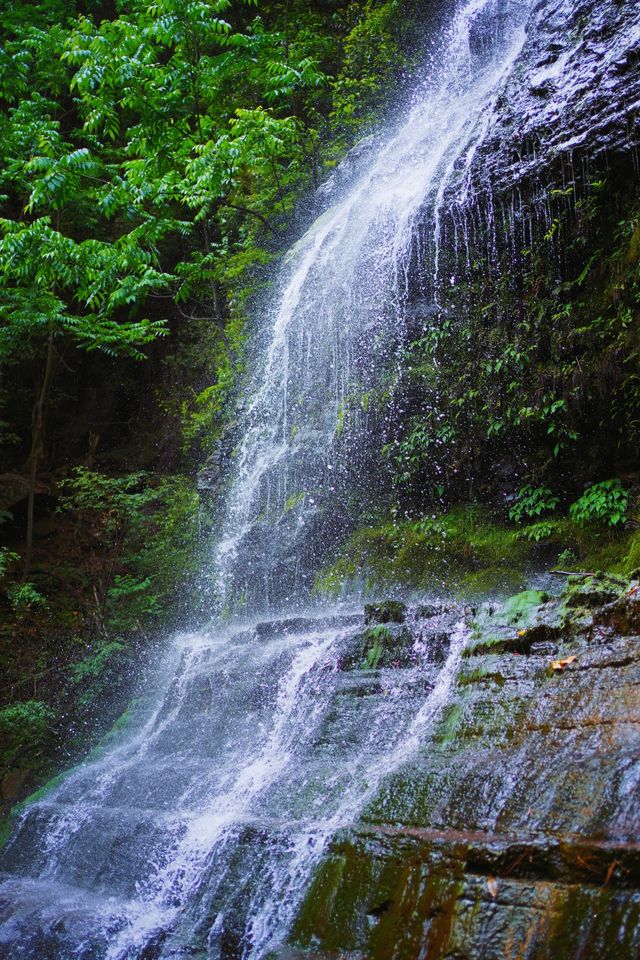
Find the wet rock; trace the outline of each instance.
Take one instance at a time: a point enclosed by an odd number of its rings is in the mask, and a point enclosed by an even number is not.
[[[451,611],[451,607],[441,603],[431,602],[418,604],[414,610],[414,616],[416,620],[426,620],[449,613]]]
[[[265,960],[336,960],[335,955],[322,952],[294,949],[287,947],[282,947],[270,951],[265,955]],[[366,960],[360,955],[352,955],[348,960]]]
[[[624,637],[633,635],[640,636],[640,598],[636,591],[632,596],[626,595],[596,611],[593,620],[595,625],[604,628],[613,633]]]
[[[368,163],[370,163],[380,142],[379,137],[371,135],[362,139],[349,151],[330,176],[316,191],[315,200],[318,209],[326,208],[337,201],[344,190],[365,170]]]
[[[467,657],[489,654],[517,654],[528,655],[543,648],[550,653],[554,652],[562,621],[562,613],[558,604],[552,602],[551,596],[544,591],[530,590],[515,595],[502,604],[486,603],[481,606],[471,620],[473,639],[464,652]]]
[[[640,846],[636,840],[640,806],[640,647],[635,635],[639,606],[634,585],[597,577],[591,584],[567,584],[557,597],[534,591],[480,607],[471,623],[470,655],[462,659],[451,695],[415,755],[384,781],[358,824],[336,837],[300,912],[293,932],[297,948],[325,950],[329,955],[440,960],[460,957],[499,960],[625,960],[640,956]]]
[[[404,623],[407,616],[407,606],[403,602],[389,600],[385,602],[365,604],[365,624],[377,624]]]
[[[339,665],[341,670],[373,670],[383,668],[401,668],[413,665],[417,661],[416,637],[407,627],[388,622],[373,624],[352,638],[349,644],[349,648],[342,657]]]
[[[602,574],[595,574],[582,577],[572,577],[565,590],[565,603],[568,608],[581,608],[593,609],[613,602],[620,598],[624,592],[626,581]]]
[[[267,640],[282,635],[287,635],[299,633],[311,633],[317,630],[323,630],[331,628],[348,628],[359,624],[363,621],[361,614],[355,614],[319,618],[305,617],[297,617],[278,620],[258,622],[255,627],[255,636],[261,640]]]
[[[25,798],[33,788],[34,779],[32,770],[19,768],[12,770],[6,774],[2,780],[0,787],[1,800],[10,805],[11,805]]]
[[[622,868],[614,882],[617,850],[565,845],[550,849],[510,838],[478,834],[391,830],[380,833],[354,832],[342,838],[313,888],[317,913],[322,916],[323,941],[335,948],[344,943],[346,952],[334,955],[352,956],[351,951],[362,951],[369,960],[382,960],[391,957],[466,958],[567,960],[578,956],[596,960],[637,956],[640,901],[636,893],[617,881],[625,875]],[[295,933],[301,943],[311,943],[318,923],[310,912],[301,916]],[[581,946],[579,954],[571,948],[577,941]]]
[[[575,2],[542,0],[533,7],[527,26],[527,41],[501,101],[491,133],[479,147],[467,173],[480,193],[490,185],[493,192],[509,191],[524,183],[527,190],[539,182],[549,184],[553,171],[569,168],[573,177],[580,155],[593,158],[605,152],[609,154],[619,151],[629,155],[640,141],[640,128],[637,122],[637,106],[640,96],[640,73],[635,66],[640,48],[639,13],[635,6],[613,0],[579,0]]]

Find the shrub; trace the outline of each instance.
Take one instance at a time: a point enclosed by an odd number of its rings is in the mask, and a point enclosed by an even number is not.
[[[555,511],[560,500],[548,487],[535,487],[528,485],[518,491],[515,502],[509,511],[509,518],[516,523],[521,523],[526,519],[536,519],[547,513]]]
[[[554,530],[554,523],[546,521],[542,521],[528,525],[521,531],[520,536],[529,541],[538,543],[551,537]]]
[[[186,593],[185,586],[189,584],[197,569],[198,496],[193,482],[182,476],[160,477],[141,471],[117,477],[111,477],[78,467],[65,483],[66,495],[61,501],[61,509],[74,511],[95,528],[104,561],[97,614],[103,628],[107,623],[110,629],[125,630],[136,627],[140,620],[167,615]]]
[[[628,493],[618,479],[611,479],[593,485],[587,488],[580,499],[570,506],[570,516],[579,523],[584,524],[595,522],[602,522],[612,527],[622,525],[627,520],[628,500]]]
[[[19,618],[23,617],[28,613],[40,607],[46,607],[46,599],[38,591],[33,584],[28,582],[10,587],[7,591],[7,596],[13,610]]]
[[[50,727],[55,718],[55,713],[51,707],[40,701],[30,700],[8,705],[0,710],[0,740],[2,747],[0,754],[0,759],[4,765],[8,766],[20,755],[38,751],[46,740],[49,734]]]

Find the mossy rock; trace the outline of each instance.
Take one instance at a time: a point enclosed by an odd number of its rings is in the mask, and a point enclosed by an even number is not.
[[[366,604],[364,608],[365,620],[365,624],[384,624],[395,623],[400,624],[405,622],[407,614],[407,605],[399,601],[388,600],[382,602]]]
[[[500,688],[506,684],[506,678],[502,672],[482,667],[462,669],[459,673],[456,682],[458,687],[472,686],[476,684],[492,683],[496,685]]]
[[[563,592],[563,600],[566,608],[581,608],[592,609],[613,602],[623,596],[627,586],[627,581],[609,574],[597,573],[593,575],[571,577]]]
[[[640,635],[640,598],[637,593],[631,596],[624,596],[596,611],[594,615],[594,624],[599,627],[603,627],[617,635],[623,637]]]
[[[533,626],[538,620],[540,613],[540,607],[549,602],[552,598],[550,594],[545,591],[531,589],[517,594],[506,599],[502,605],[502,616],[508,623],[523,629]]]
[[[382,668],[395,668],[412,666],[415,662],[414,646],[415,638],[411,631],[400,624],[373,624],[352,639],[350,650],[340,659],[339,666],[340,670],[374,670]]]
[[[488,654],[529,654],[535,645],[554,643],[560,634],[562,618],[557,603],[552,603],[553,598],[546,591],[529,590],[521,592],[498,603],[484,604],[479,610],[472,624],[473,640],[464,651],[464,657]]]

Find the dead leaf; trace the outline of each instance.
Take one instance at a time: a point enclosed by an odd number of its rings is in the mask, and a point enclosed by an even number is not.
[[[495,877],[490,874],[487,878],[487,887],[492,898],[496,899],[499,887],[499,883]]]
[[[566,658],[552,661],[551,664],[551,669],[555,671],[562,671],[568,665],[575,662],[578,658],[574,655],[573,655]]]

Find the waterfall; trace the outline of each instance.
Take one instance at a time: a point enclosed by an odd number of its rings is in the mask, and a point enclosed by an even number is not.
[[[348,670],[342,665],[364,630],[361,616],[349,609],[301,616],[322,551],[340,541],[363,507],[351,484],[367,448],[368,421],[364,399],[397,373],[398,351],[405,334],[410,265],[423,224],[431,224],[430,249],[417,252],[428,263],[426,296],[437,308],[440,277],[440,209],[449,183],[465,191],[465,172],[490,125],[495,102],[523,44],[528,3],[515,0],[471,0],[457,13],[410,106],[395,130],[380,140],[369,165],[290,251],[264,322],[265,344],[250,394],[221,536],[211,561],[222,606],[246,618],[175,638],[163,666],[120,738],[25,808],[0,864],[0,955],[9,960],[141,960],[154,957],[262,958],[284,941],[326,844],[339,828],[355,820],[383,780],[415,752],[447,697],[466,635],[462,612],[454,606],[415,623],[415,663],[403,669]]]
[[[410,109],[397,130],[381,143],[368,168],[337,203],[317,220],[289,254],[267,322],[272,330],[246,415],[234,479],[228,497],[223,534],[216,548],[212,570],[226,610],[290,604],[298,597],[305,599],[324,549],[343,541],[349,521],[363,506],[354,500],[353,478],[368,440],[366,402],[392,380],[405,333],[410,265],[418,239],[418,223],[432,223],[432,287],[423,294],[437,307],[439,276],[439,214],[445,191],[454,176],[465,190],[465,169],[490,125],[496,98],[523,45],[527,3],[501,0],[471,0],[453,20],[440,55],[434,58]]]

